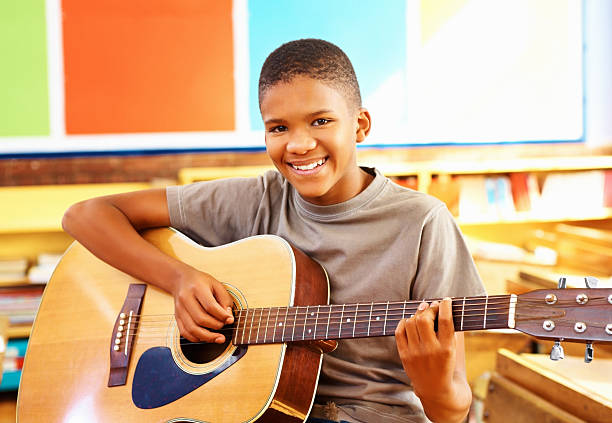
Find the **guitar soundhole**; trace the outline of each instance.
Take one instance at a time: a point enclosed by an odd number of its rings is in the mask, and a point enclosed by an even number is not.
[[[202,364],[208,363],[216,359],[226,351],[231,342],[231,340],[227,335],[225,342],[221,344],[211,343],[194,343],[182,337],[180,339],[180,347],[185,357],[193,363]]]

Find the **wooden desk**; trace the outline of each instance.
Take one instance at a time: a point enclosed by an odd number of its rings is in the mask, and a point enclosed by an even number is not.
[[[612,359],[598,358],[588,365],[579,357],[566,356],[563,360],[555,362],[550,360],[547,354],[516,354],[503,349],[498,352],[496,373],[492,376],[485,404],[485,411],[488,423],[509,422],[517,423],[528,422],[579,422],[608,423],[612,421]]]

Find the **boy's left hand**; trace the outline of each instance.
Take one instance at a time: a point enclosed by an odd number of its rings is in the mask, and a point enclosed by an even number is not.
[[[471,401],[471,391],[466,379],[462,337],[460,343],[461,351],[457,350],[458,346],[454,328],[452,312],[452,299],[446,298],[439,303],[435,301],[429,305],[425,302],[420,304],[414,316],[400,321],[395,333],[397,348],[406,374],[410,377],[415,394],[421,399],[426,415],[433,421],[461,422],[467,414]],[[433,326],[437,315],[438,320],[436,333]]]

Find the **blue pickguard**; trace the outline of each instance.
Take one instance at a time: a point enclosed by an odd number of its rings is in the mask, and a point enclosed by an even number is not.
[[[150,409],[166,405],[186,395],[204,384],[238,361],[247,352],[247,347],[238,346],[230,357],[212,372],[200,375],[195,375],[184,372],[173,360],[171,350],[166,347],[154,347],[144,352],[139,360],[135,371],[132,388],[132,398],[135,405],[142,409]]]

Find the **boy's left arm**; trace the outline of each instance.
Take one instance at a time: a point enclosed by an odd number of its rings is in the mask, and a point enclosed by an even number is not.
[[[425,302],[420,304],[414,316],[401,321],[395,332],[397,348],[406,374],[410,377],[415,394],[420,398],[427,417],[434,422],[462,422],[467,415],[472,399],[471,390],[466,378],[464,342],[462,333],[455,333],[452,316],[451,300],[447,298],[439,303],[435,301],[430,306]],[[434,332],[434,322],[438,314],[438,332]]]

